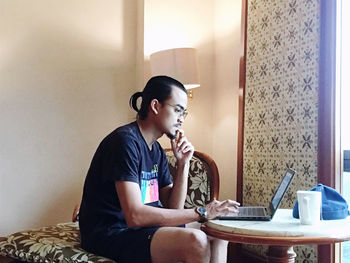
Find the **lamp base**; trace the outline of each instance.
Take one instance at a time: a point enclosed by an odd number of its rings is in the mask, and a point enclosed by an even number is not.
[[[188,89],[188,98],[192,99],[193,97],[193,92],[191,88],[189,91]]]

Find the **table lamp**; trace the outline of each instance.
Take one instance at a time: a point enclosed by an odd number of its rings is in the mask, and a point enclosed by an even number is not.
[[[169,49],[156,52],[150,55],[150,63],[152,76],[161,75],[165,75],[173,78],[183,83],[188,92],[189,99],[193,97],[192,89],[200,86],[199,82],[199,78],[197,57],[197,53],[196,49],[192,48],[176,48],[172,49]]]

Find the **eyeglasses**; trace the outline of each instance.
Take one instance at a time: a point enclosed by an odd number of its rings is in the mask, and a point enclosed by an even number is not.
[[[170,104],[166,103],[165,104],[172,107],[173,107],[176,114],[178,114],[179,117],[183,117],[185,119],[188,114],[188,113],[187,109],[185,109],[180,105],[179,104],[175,105]]]

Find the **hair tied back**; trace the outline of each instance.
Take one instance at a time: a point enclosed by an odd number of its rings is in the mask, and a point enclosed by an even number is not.
[[[130,99],[129,102],[130,107],[131,107],[137,112],[139,112],[139,110],[137,106],[137,102],[138,98],[139,98],[143,96],[143,92],[137,92],[133,94]]]

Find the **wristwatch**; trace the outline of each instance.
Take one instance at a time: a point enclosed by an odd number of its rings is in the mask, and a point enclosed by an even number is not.
[[[207,210],[203,207],[198,207],[194,210],[200,215],[200,219],[198,221],[199,223],[203,223],[207,221]]]

